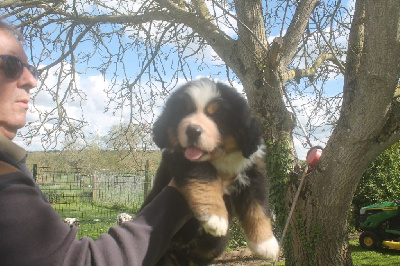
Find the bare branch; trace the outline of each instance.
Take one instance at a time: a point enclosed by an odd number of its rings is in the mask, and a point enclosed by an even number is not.
[[[283,38],[282,56],[280,64],[281,68],[285,70],[291,61],[296,50],[302,35],[308,24],[309,19],[310,15],[314,9],[316,4],[317,4],[318,0],[302,0],[297,7],[294,15],[285,35]]]
[[[252,37],[256,40],[266,53],[268,53],[268,49],[269,50],[256,34],[243,22],[236,16],[232,15],[231,13],[218,3],[214,0],[212,0],[214,4],[220,8],[222,10],[228,15],[233,18],[243,27],[250,33]]]
[[[300,79],[306,77],[310,77],[316,74],[316,73],[318,69],[321,65],[323,63],[326,61],[330,61],[341,65],[341,62],[338,62],[336,56],[333,54],[321,54],[315,61],[311,67],[306,69],[294,69],[287,71],[282,74],[282,82],[286,82],[290,80],[295,80],[299,83]]]
[[[169,19],[168,21],[179,23],[181,23],[189,27],[196,32],[203,38],[207,41],[209,45],[213,47],[213,48],[223,60],[229,64],[232,59],[230,58],[234,52],[233,48],[234,42],[229,36],[216,26],[216,24],[208,17],[203,18],[199,17],[194,13],[188,12],[178,6],[170,1],[166,0],[158,0],[157,2],[170,10]]]
[[[78,78],[82,74],[97,72],[102,74],[107,82],[105,112],[112,112],[115,116],[121,110],[132,110],[140,113],[130,117],[139,123],[143,119],[152,119],[148,114],[153,112],[149,109],[158,104],[154,101],[141,100],[142,94],[150,93],[153,99],[163,99],[180,79],[191,79],[200,73],[217,77],[221,74],[226,75],[230,81],[244,85],[243,78],[250,73],[258,72],[258,76],[247,80],[262,82],[260,69],[266,66],[277,67],[284,52],[283,38],[276,38],[269,47],[267,38],[274,26],[274,33],[281,31],[288,38],[291,33],[286,29],[288,22],[292,21],[291,27],[302,25],[303,21],[307,21],[307,14],[300,15],[301,8],[308,11],[306,4],[313,1],[283,1],[269,2],[264,6],[262,1],[236,1],[212,0],[211,3],[204,0],[184,1],[177,0],[127,1],[118,0],[109,2],[95,0],[53,1],[17,1],[0,2],[5,7],[7,20],[20,27],[29,40],[31,55],[30,61],[42,68],[41,72],[42,80],[51,78],[64,69],[63,77],[60,81],[65,83],[59,93],[66,93],[66,99],[78,98],[85,102],[85,96],[79,89],[80,83],[65,88],[70,79]],[[277,71],[302,68],[322,53],[335,51],[340,59],[341,54],[333,35],[327,36],[326,42],[322,41],[316,26],[320,22],[322,31],[335,20],[335,25],[340,22],[343,7],[333,3],[329,4],[320,3],[318,20],[310,20],[306,30],[295,30],[303,37],[296,50],[288,68]],[[288,81],[315,74],[318,67],[316,78],[320,83],[314,87],[317,94],[316,100],[324,102],[323,86],[331,70],[337,67],[324,68],[322,62],[320,67],[314,66],[294,74],[295,69],[281,75]],[[64,110],[60,107],[59,113],[55,110],[40,117],[55,122],[57,114],[68,117],[69,107]],[[57,125],[64,130],[77,121],[68,122],[67,118],[58,117]],[[55,88],[43,86],[39,89],[54,97],[58,85],[51,85]],[[69,104],[60,94],[60,105]],[[311,119],[307,131],[313,132]],[[216,54],[211,56],[208,51],[211,47]],[[295,98],[302,93],[301,89],[296,90]],[[332,6],[337,17],[331,17]],[[132,56],[136,58],[137,66],[132,63]],[[308,86],[313,87],[313,82],[310,78]],[[295,82],[289,82],[285,85],[292,86]],[[339,27],[345,28],[344,21]],[[339,110],[335,107],[329,110]],[[296,10],[296,16],[292,18]]]
[[[58,64],[74,52],[76,48],[79,44],[83,37],[90,31],[91,27],[88,27],[78,35],[74,43],[70,43],[68,51],[63,51],[63,52],[62,56],[58,58],[59,59],[46,66],[41,69],[40,68],[40,72],[45,71],[43,70],[49,69]],[[73,36],[69,37],[72,38],[72,37]]]
[[[200,17],[208,20],[212,21],[213,19],[204,1],[202,0],[193,0],[192,2],[196,10],[196,13],[198,13]]]
[[[329,42],[326,38],[324,34],[321,30],[320,27],[317,26],[317,30],[320,35],[323,39],[325,43],[334,57],[335,59],[336,64],[340,70],[342,74],[345,74],[345,68],[344,64],[340,61],[335,52],[332,46],[331,42]],[[315,21],[312,16],[311,19],[312,20],[315,22]]]

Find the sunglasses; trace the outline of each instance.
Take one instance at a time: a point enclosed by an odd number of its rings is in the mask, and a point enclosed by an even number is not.
[[[11,55],[0,55],[0,59],[2,59],[3,65],[3,69],[6,76],[10,79],[14,80],[18,80],[22,75],[23,71],[23,67],[26,67],[31,74],[36,78],[34,79],[38,79],[39,73],[38,75],[38,71],[34,66],[27,64],[23,63],[18,57]]]

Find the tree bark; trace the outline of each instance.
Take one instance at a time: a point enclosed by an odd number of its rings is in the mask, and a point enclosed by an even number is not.
[[[352,197],[362,175],[374,158],[400,139],[397,133],[399,126],[399,105],[392,99],[399,78],[400,68],[399,17],[400,11],[400,2],[396,0],[378,1],[368,1],[362,0],[356,2],[356,11],[352,25],[348,51],[344,90],[344,100],[338,125],[335,129],[316,168],[307,175],[303,191],[290,224],[290,233],[292,252],[289,251],[286,262],[290,265],[353,265],[348,247],[346,222],[347,214],[351,204]],[[292,187],[292,194],[296,187]]]

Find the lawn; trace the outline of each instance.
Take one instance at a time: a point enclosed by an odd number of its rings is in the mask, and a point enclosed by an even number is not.
[[[80,223],[78,237],[87,236],[96,239],[103,233],[107,232],[110,226],[116,225],[116,219],[118,214],[125,212],[132,214],[136,211],[134,208],[129,209],[125,206],[114,205],[110,206],[76,203],[73,202],[65,204],[53,204],[53,207],[59,212],[63,219],[67,217],[79,217]],[[374,251],[366,251],[360,247],[357,237],[351,237],[349,242],[354,266],[389,266],[400,265],[400,251],[396,250],[382,249]],[[235,227],[233,227],[233,232],[231,228],[231,234],[234,238],[229,249],[224,258],[214,265],[271,265],[273,264],[252,257],[250,253],[241,254],[233,247],[245,244],[245,239],[240,236],[240,232],[235,232]],[[284,266],[284,261],[279,261],[278,266]],[[243,250],[241,247],[239,250]]]
[[[367,251],[361,248],[358,242],[358,239],[350,239],[350,244],[353,261],[354,266],[380,266],[382,265],[387,266],[391,266],[400,265],[400,251],[396,250],[382,249],[374,251]]]
[[[82,208],[76,211],[76,213],[70,212],[70,217],[80,217],[81,224],[80,224],[78,237],[87,236],[97,240],[101,233],[106,233],[110,226],[116,225],[116,218],[119,213],[124,212],[130,213],[133,211],[119,206],[93,206],[89,208]],[[349,240],[354,266],[391,266],[400,265],[400,251],[396,250],[382,249],[374,251],[367,251],[361,248],[356,237]],[[273,265],[273,263],[269,263],[252,257],[248,252],[246,256],[238,256],[237,251],[230,249],[225,256],[226,257],[214,265]],[[109,219],[96,219],[96,217],[103,216],[103,218],[106,213]],[[62,206],[58,205],[53,207],[59,208],[63,207],[65,212],[67,206]],[[278,266],[284,266],[284,261],[279,261]]]
[[[133,216],[136,211],[134,208],[127,208],[126,206],[112,205],[108,206],[104,205],[86,204],[66,203],[68,204],[52,204],[55,209],[60,215],[63,220],[68,217],[77,217],[80,223],[77,237],[80,238],[86,236],[94,239],[95,240],[103,233],[107,233],[109,228],[113,226],[117,225],[117,218],[118,214],[124,213],[128,213]]]
[[[93,188],[93,180],[85,175],[69,174],[54,175],[52,172],[51,175],[41,175],[40,187],[45,193],[55,209],[60,215],[62,219],[69,217],[74,218],[78,218],[80,222],[78,238],[86,236],[96,239],[103,233],[106,233],[111,226],[116,225],[117,215],[124,212],[133,216],[138,210],[143,199],[143,188],[138,186],[140,179],[137,174],[129,176],[129,180],[133,180],[132,184],[128,186],[128,182],[120,176],[112,175],[109,179],[102,181],[98,175],[98,184],[95,191]],[[400,251],[394,250],[383,249],[375,251],[367,251],[362,249],[359,244],[357,237],[351,237],[350,242],[350,246],[354,265],[359,266],[366,265],[370,266],[381,265],[400,265]],[[225,257],[214,265],[270,265],[267,261],[255,259],[248,253],[242,253],[242,248],[246,244],[241,227],[235,222],[230,231],[232,238]],[[127,194],[131,196],[137,189],[138,195],[130,199],[125,195]],[[285,264],[283,260],[277,265],[281,266]],[[97,190],[98,194],[93,193]]]
[[[352,255],[353,261],[354,266],[393,266],[400,265],[400,251],[396,250],[383,249],[375,251],[367,251],[361,248],[359,244],[357,239],[352,238],[349,242]],[[270,266],[274,263],[263,260],[258,259],[253,257],[246,248],[241,248],[236,250],[232,250],[223,254],[220,258],[219,257],[214,265],[245,266]],[[285,264],[283,259],[276,265],[280,266],[284,266]]]

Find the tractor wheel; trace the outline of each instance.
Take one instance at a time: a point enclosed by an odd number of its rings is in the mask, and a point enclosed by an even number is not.
[[[379,247],[379,240],[378,235],[371,231],[366,231],[362,233],[361,234],[359,238],[359,242],[362,248],[366,249],[367,250],[371,250],[375,249]]]

